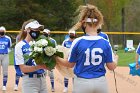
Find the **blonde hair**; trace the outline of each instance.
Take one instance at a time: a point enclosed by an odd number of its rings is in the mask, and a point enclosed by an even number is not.
[[[20,37],[19,41],[20,41],[26,38],[27,34],[27,31],[25,31],[25,26],[29,23],[35,21],[35,19],[30,19],[26,21],[25,21],[22,26],[21,31],[19,34],[20,36],[18,37]]]
[[[71,29],[76,30],[80,28],[83,24],[86,24],[91,26],[96,27],[103,24],[103,16],[101,12],[99,11],[97,7],[93,5],[88,4],[85,6],[80,6],[77,11],[78,13],[79,11],[78,19],[77,17],[78,21]],[[91,20],[97,19],[97,22],[92,22],[94,21],[90,22],[86,22],[87,18],[93,19]]]

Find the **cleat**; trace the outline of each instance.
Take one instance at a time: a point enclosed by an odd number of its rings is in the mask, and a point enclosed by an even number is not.
[[[67,93],[68,92],[68,88],[66,86],[63,91],[63,93]]]
[[[18,86],[16,84],[14,87],[14,91],[18,91]]]
[[[50,90],[53,92],[55,92],[55,89],[53,88]]]
[[[3,86],[2,89],[4,91],[6,91],[6,86]]]

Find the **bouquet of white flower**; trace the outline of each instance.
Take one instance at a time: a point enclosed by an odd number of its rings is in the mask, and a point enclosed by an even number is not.
[[[30,48],[30,53],[31,54],[27,55],[28,54],[24,55],[25,59],[31,58],[35,60],[36,64],[45,64],[50,70],[54,68],[56,64],[56,62],[54,56],[58,56],[63,58],[63,52],[59,52],[58,49],[55,48],[55,44],[52,43],[48,38],[40,37],[38,37],[40,38],[35,41],[31,41],[29,42]]]

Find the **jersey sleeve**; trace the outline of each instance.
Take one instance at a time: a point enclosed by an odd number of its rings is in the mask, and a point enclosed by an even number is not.
[[[9,39],[9,49],[12,45],[12,42],[10,36]]]
[[[113,53],[112,48],[110,43],[108,41],[107,46],[107,50],[105,51],[106,55],[106,60],[105,61],[106,63],[110,63],[114,61]]]
[[[8,38],[8,47],[9,49],[12,45],[12,41],[10,37],[6,35],[6,38]]]
[[[136,53],[140,55],[140,42],[136,50]]]
[[[109,38],[107,34],[105,34],[106,36],[106,40],[110,42]]]
[[[70,53],[68,59],[68,60],[70,63],[78,61],[77,60],[77,52],[78,40],[80,39],[77,39],[73,41],[70,49]]]
[[[18,45],[21,43],[17,43],[19,44],[15,46],[15,55],[14,53],[15,61],[15,65],[19,65],[24,64],[24,59],[22,50],[22,46]]]

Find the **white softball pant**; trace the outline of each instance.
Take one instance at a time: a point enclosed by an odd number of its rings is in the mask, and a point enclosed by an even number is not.
[[[46,81],[46,77],[45,76],[43,77],[36,78],[38,77],[29,78],[29,75],[26,75],[22,77],[22,93],[47,93],[47,88]]]
[[[1,68],[2,65],[2,72],[3,74],[5,76],[5,75],[8,75],[9,55],[8,54],[0,54],[0,68]],[[0,69],[1,70],[1,69]]]
[[[54,78],[54,74],[53,70],[49,71],[47,69],[48,75],[49,77]]]
[[[91,79],[87,79],[75,77],[74,80],[73,93],[108,93],[108,90],[106,78],[103,76],[102,77]]]

